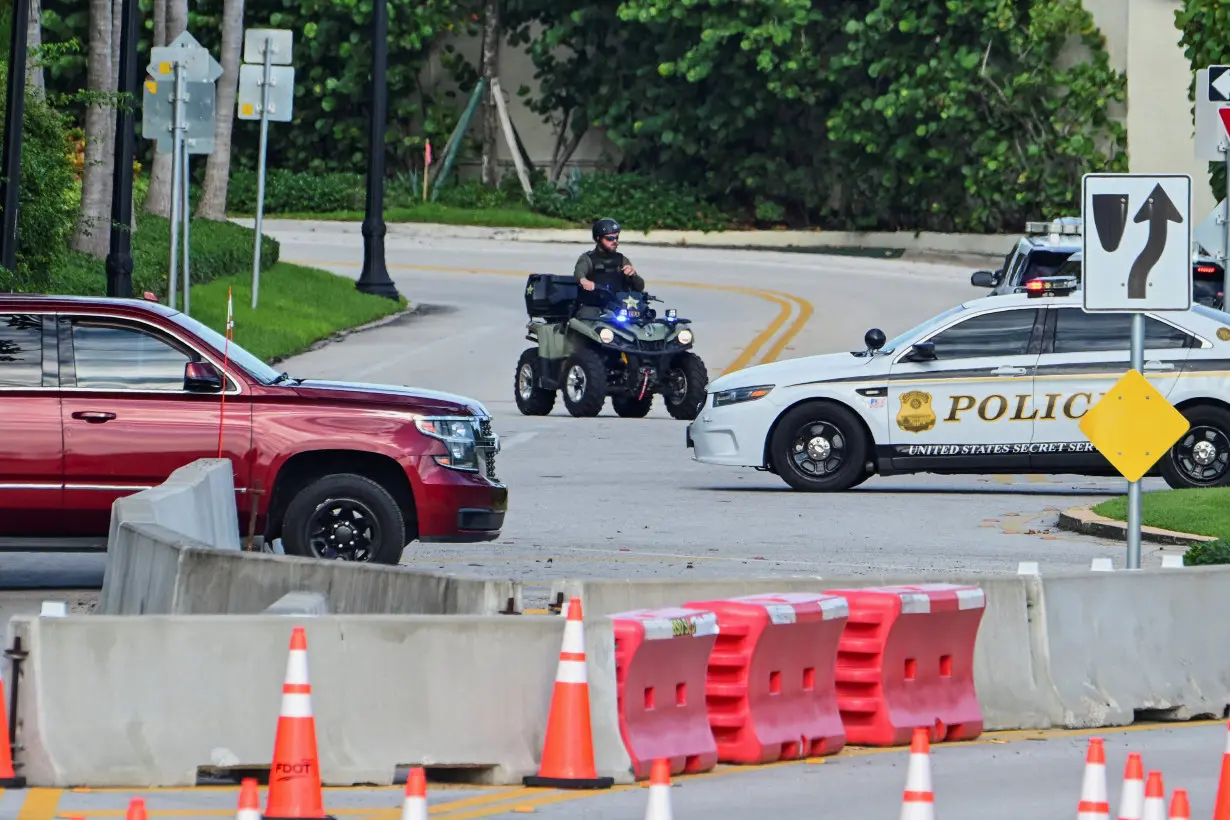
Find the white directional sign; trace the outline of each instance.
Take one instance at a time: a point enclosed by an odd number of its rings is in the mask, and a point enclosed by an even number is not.
[[[1195,112],[1195,128],[1196,158],[1211,162],[1225,161],[1226,155],[1221,149],[1222,145],[1230,142],[1219,114],[1221,108],[1230,107],[1230,66],[1218,65],[1196,71]]]
[[[1082,226],[1083,306],[1086,311],[1130,312],[1143,311],[1188,310],[1192,301],[1191,177],[1187,175],[1085,174],[1082,186]]]
[[[1211,256],[1224,258],[1226,254],[1226,200],[1222,199],[1193,231],[1193,237],[1196,244]]]

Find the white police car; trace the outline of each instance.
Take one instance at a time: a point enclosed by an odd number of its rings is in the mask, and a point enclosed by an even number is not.
[[[1084,313],[1073,278],[1035,280],[1027,293],[975,299],[952,308],[889,340],[878,328],[867,331],[866,350],[797,358],[739,370],[712,381],[699,417],[688,426],[687,444],[697,462],[771,470],[798,491],[840,491],[856,486],[871,476],[927,472],[947,474],[1009,473],[1119,475],[1079,429],[1079,419],[1130,367],[1130,315]],[[1145,314],[1144,376],[1190,421],[1191,428],[1152,470],[1177,489],[1230,484],[1230,314],[1197,303],[1187,312]]]

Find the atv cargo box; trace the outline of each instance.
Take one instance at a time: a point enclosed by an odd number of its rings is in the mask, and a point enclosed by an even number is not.
[[[529,274],[525,295],[525,303],[528,316],[532,318],[542,318],[550,320],[559,320],[568,318],[577,298],[579,288],[575,279],[571,275]]]

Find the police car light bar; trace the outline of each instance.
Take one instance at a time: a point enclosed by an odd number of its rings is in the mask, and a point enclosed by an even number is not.
[[[1082,230],[1080,223],[1073,224],[1063,223],[1057,220],[1052,222],[1030,221],[1026,223],[1026,232],[1031,235],[1042,235],[1049,234],[1054,235],[1081,236]]]
[[[1055,277],[1041,277],[1030,281],[1025,284],[1025,290],[1032,297],[1037,296],[1066,295],[1076,290],[1079,285],[1077,278],[1070,276],[1059,276]]]

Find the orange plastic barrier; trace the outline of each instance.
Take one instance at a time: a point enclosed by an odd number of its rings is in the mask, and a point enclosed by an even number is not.
[[[838,706],[834,679],[838,648],[849,612],[844,597],[820,593],[788,593],[686,603],[688,608],[713,610],[718,617],[719,635],[709,659],[706,692],[709,720],[716,741],[720,762],[751,764],[836,754],[845,744],[845,732]]]
[[[871,746],[895,746],[909,743],[915,727],[928,727],[932,742],[967,740],[981,735],[983,719],[973,680],[973,657],[976,638],[985,608],[985,593],[977,586],[943,584],[830,590],[826,592],[847,598],[850,614],[840,643],[836,668],[836,693],[848,743]]]
[[[717,620],[714,612],[680,608],[651,609],[612,614],[614,633],[620,735],[632,760],[634,777],[639,780],[649,777],[654,759],[669,759],[671,774],[704,772],[717,766],[718,752],[706,713],[705,694],[707,662],[717,636]]]

